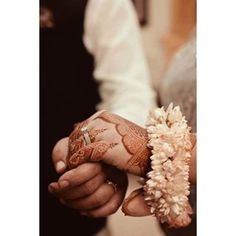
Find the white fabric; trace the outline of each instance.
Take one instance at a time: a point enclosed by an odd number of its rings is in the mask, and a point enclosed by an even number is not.
[[[89,0],[85,14],[84,43],[87,49],[95,57],[95,66],[94,77],[99,84],[99,90],[102,101],[98,104],[97,109],[105,109],[118,114],[141,125],[144,125],[147,115],[149,109],[155,106],[155,96],[150,84],[150,77],[143,50],[136,13],[131,1],[127,0]]]

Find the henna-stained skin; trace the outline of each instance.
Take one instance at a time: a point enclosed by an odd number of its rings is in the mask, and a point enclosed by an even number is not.
[[[109,149],[119,144],[119,148],[114,152],[110,152],[109,156],[105,156],[109,158],[110,163],[114,163],[115,166],[122,170],[128,171],[130,173],[144,176],[150,168],[150,162],[151,150],[147,147],[148,137],[147,130],[117,115],[105,111],[100,113],[92,119],[79,123],[69,137],[69,150],[67,160],[68,167],[73,168],[86,161],[96,161],[103,160],[105,155]],[[83,133],[80,129],[87,126],[97,127],[87,131],[92,144],[86,146],[83,139]],[[100,134],[102,134],[100,140],[104,142],[97,142],[96,137]],[[106,131],[108,129],[108,136],[102,133]],[[124,158],[120,161],[116,158]],[[115,141],[115,144],[113,140],[113,136]]]
[[[87,126],[88,122],[88,120],[85,120],[85,121],[78,123],[74,124],[74,130],[72,132],[69,137],[69,148],[70,146],[70,145],[76,141],[82,136],[82,132],[81,130],[82,128]],[[78,143],[77,145],[79,145]],[[81,144],[82,146],[82,143]]]
[[[142,175],[144,175],[147,171],[148,170],[150,165],[150,161],[149,157],[151,156],[151,152],[149,148],[147,147],[148,137],[147,131],[143,128],[117,115],[108,113],[109,112],[102,112],[97,118],[101,119],[109,123],[115,124],[115,127],[120,136],[122,136],[122,141],[123,145],[127,151],[132,156],[128,162],[127,165],[124,169],[128,170],[134,166],[139,166],[141,170]]]
[[[112,148],[118,144],[116,143],[109,143],[102,141],[100,142],[92,143],[92,144],[85,146],[84,147],[80,149],[71,156],[68,159],[68,165],[70,169],[77,167],[80,164],[90,161],[98,161],[102,160],[105,153],[111,148]]]
[[[108,129],[105,128],[101,128],[103,129],[99,129],[91,130],[89,133],[89,135],[91,142],[95,142],[96,137],[97,135],[102,133]]]
[[[80,150],[85,146],[84,140],[83,137],[83,133],[81,130],[82,128],[87,126],[88,122],[86,119],[84,122],[78,123],[74,125],[74,129],[72,133],[70,134],[69,139],[69,150],[67,158],[67,165],[69,168],[70,169],[74,168],[79,165],[80,161],[78,158],[82,158]],[[96,129],[89,132],[89,135],[91,142],[94,142],[97,135],[107,130],[104,128],[101,129]]]

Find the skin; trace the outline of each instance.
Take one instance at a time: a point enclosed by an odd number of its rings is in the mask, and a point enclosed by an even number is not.
[[[53,14],[52,14],[51,10],[47,8],[42,6],[41,8],[40,6],[40,28],[53,28],[54,26]]]
[[[59,199],[60,202],[66,206],[78,210],[83,215],[96,218],[99,217],[104,217],[114,213],[117,211],[124,199],[127,187],[127,177],[125,173],[105,164],[97,163],[84,163],[75,168],[69,170],[61,163],[65,163],[68,153],[68,138],[63,138],[55,146],[52,153],[52,157],[56,171],[60,174],[62,174],[58,181],[51,183],[48,187],[49,192]],[[107,183],[107,179],[117,184],[116,189],[111,185]]]
[[[125,189],[127,185],[122,185],[123,181],[120,181],[121,191],[114,192],[112,196],[111,186],[105,187],[103,182],[107,177],[106,169],[102,168],[101,163],[115,167],[112,171],[119,169],[118,175],[124,172],[141,176],[145,176],[150,169],[150,159],[151,151],[147,148],[148,136],[145,129],[137,125],[114,114],[105,111],[101,111],[96,113],[86,121],[77,124],[74,130],[69,137],[61,141],[55,146],[53,154],[53,160],[56,168],[59,166],[62,173],[67,168],[71,169],[61,176],[57,183],[52,183],[49,188],[53,187],[54,195],[60,198],[62,203],[70,207],[81,210],[83,214],[95,217],[99,215],[105,216],[113,213],[119,206],[123,200]],[[150,215],[150,210],[143,198],[143,190],[139,189],[131,193],[129,197],[124,201],[122,209],[126,215],[135,216],[143,216]],[[195,135],[192,135],[192,141],[193,145],[192,154],[192,158],[190,162],[190,181],[195,184],[195,167],[196,163],[195,158],[195,150],[196,140]],[[81,129],[86,125],[92,143],[85,146]],[[81,187],[92,178],[97,178],[91,186],[95,186],[92,193],[86,192],[86,187]],[[76,188],[71,183],[72,190],[69,191],[67,186],[63,188],[60,184],[64,179],[72,183],[74,181],[78,183]],[[91,165],[95,164],[101,166],[89,166],[95,170],[88,170],[81,174],[82,168],[89,168],[85,165]],[[109,205],[106,201],[106,196],[113,201]],[[81,199],[81,195],[87,193],[85,199]],[[120,180],[120,178],[116,178],[115,183]],[[77,196],[72,201],[71,196]],[[103,189],[100,191],[96,186]],[[59,162],[65,165],[58,165]],[[124,181],[128,181],[123,177]]]
[[[147,130],[133,123],[114,114],[104,111],[95,114],[93,118],[83,122],[77,125],[69,138],[69,146],[67,164],[70,168],[74,168],[82,163],[103,161],[104,162],[126,172],[140,176],[145,176],[146,172],[150,169],[150,158],[151,152],[149,148],[147,148],[148,138]],[[92,143],[88,145],[84,145],[83,136],[80,128],[86,125]]]

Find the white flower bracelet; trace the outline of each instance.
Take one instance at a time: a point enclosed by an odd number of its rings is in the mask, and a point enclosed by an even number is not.
[[[159,219],[161,223],[168,223],[170,226],[175,228],[187,226],[191,221],[190,214],[192,214],[192,209],[189,203],[188,199],[190,183],[189,182],[189,162],[191,155],[191,150],[192,146],[190,138],[190,127],[188,127],[187,123],[178,106],[173,108],[173,104],[170,104],[166,111],[165,111],[163,107],[150,111],[146,125],[149,137],[148,147],[152,149],[151,164],[152,169],[147,175],[147,180],[144,186],[145,194],[145,200],[151,208],[151,212]]]

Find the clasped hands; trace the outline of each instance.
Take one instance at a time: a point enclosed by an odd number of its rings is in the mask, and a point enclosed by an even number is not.
[[[71,208],[79,210],[81,214],[91,217],[104,217],[116,212],[123,202],[122,210],[126,215],[135,216],[141,216],[150,215],[150,210],[143,197],[143,189],[141,188],[134,191],[124,200],[127,187],[127,173],[145,177],[150,168],[150,162],[151,150],[147,147],[148,139],[148,135],[145,129],[119,116],[105,111],[99,111],[88,119],[80,123],[76,124],[74,129],[70,136],[59,141],[55,146],[52,153],[52,157],[56,170],[61,176],[58,181],[50,184],[48,188],[51,193],[60,199],[61,203]],[[195,134],[191,134],[191,140],[193,144],[192,155],[190,162],[190,182],[195,184],[196,174],[195,176],[196,157],[195,153],[196,149],[196,138]],[[86,129],[86,135],[82,132]]]
[[[52,157],[57,173],[62,174],[57,182],[51,183],[48,187],[50,193],[59,198],[60,202],[66,206],[79,210],[81,214],[91,217],[104,217],[116,212],[123,202],[123,212],[127,215],[138,216],[150,215],[150,211],[143,198],[142,189],[135,190],[124,202],[124,199],[128,183],[127,180],[127,173],[144,176],[150,167],[150,151],[147,147],[148,137],[145,129],[121,117],[106,111],[99,111],[88,119],[80,123],[76,124],[74,129],[70,136],[60,140],[55,146],[52,153]],[[87,128],[89,139],[91,143],[87,144],[82,131],[83,128]]]

